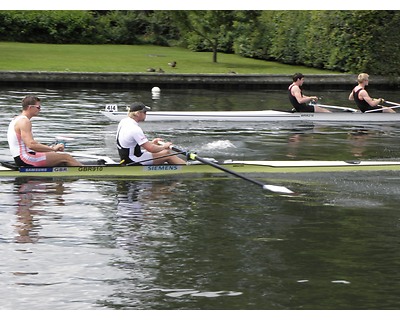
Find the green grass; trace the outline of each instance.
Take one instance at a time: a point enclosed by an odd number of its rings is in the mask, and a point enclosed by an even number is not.
[[[41,44],[0,42],[0,71],[39,71],[62,72],[146,72],[149,67],[157,70],[161,68],[167,73],[173,74],[188,73],[216,73],[223,74],[233,71],[239,74],[291,74],[295,72],[301,72],[305,74],[330,74],[335,72],[322,70],[300,66],[296,66],[241,57],[237,55],[218,53],[218,63],[212,63],[212,52],[192,52],[186,49],[174,47],[163,47],[148,45],[139,46],[133,45],[105,45]],[[177,61],[176,69],[167,65],[172,61]]]

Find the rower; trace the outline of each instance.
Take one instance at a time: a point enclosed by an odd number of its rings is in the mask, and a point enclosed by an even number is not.
[[[146,165],[154,165],[166,163],[173,164],[186,164],[186,161],[176,156],[170,148],[172,144],[171,142],[167,142],[160,144],[161,139],[159,137],[151,141],[150,142],[138,124],[146,120],[146,112],[152,109],[141,102],[134,102],[128,109],[128,117],[121,120],[118,126],[116,139],[118,151],[122,164],[129,165],[133,164]]]
[[[29,95],[22,100],[22,112],[11,121],[9,125],[7,137],[11,154],[15,162],[19,166],[28,166],[32,167],[45,166],[49,167],[62,165],[71,166],[82,166],[82,164],[70,155],[65,153],[57,153],[57,151],[64,151],[64,144],[58,144],[51,146],[45,145],[38,142],[33,138],[31,118],[38,115],[41,110],[41,100],[37,97]]]
[[[317,96],[307,96],[303,95],[301,88],[304,82],[304,75],[301,73],[295,73],[293,76],[293,83],[289,86],[288,90],[289,100],[294,108],[298,112],[330,112],[330,111],[321,107],[317,105],[312,105],[306,103],[317,102],[318,98]]]
[[[375,112],[382,113],[380,112],[389,113],[397,113],[393,109],[384,107],[378,106],[384,102],[383,98],[375,99],[371,98],[365,88],[369,83],[369,75],[366,73],[362,73],[358,75],[357,80],[358,84],[351,92],[348,99],[354,101],[361,112]]]

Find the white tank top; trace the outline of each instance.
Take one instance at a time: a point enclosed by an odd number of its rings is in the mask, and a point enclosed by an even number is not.
[[[25,116],[22,115],[15,117],[10,123],[8,128],[7,137],[10,151],[13,158],[18,156],[21,154],[21,150],[29,150],[24,143],[21,138],[21,136],[17,136],[16,132],[15,131],[15,125],[18,120],[22,118],[28,118]]]

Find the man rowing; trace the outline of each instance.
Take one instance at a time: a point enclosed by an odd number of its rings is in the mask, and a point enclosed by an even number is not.
[[[298,112],[331,112],[315,104],[313,105],[309,104],[312,102],[314,103],[318,101],[318,97],[314,96],[307,96],[303,95],[302,90],[302,86],[304,82],[304,75],[301,73],[295,73],[293,76],[293,83],[288,87],[289,100],[294,108]]]
[[[383,98],[375,99],[371,98],[365,88],[369,83],[369,75],[366,73],[362,73],[358,75],[357,80],[358,84],[351,92],[349,96],[349,100],[353,100],[361,112],[371,111],[376,112],[395,113],[394,109],[378,106],[384,102]]]
[[[19,166],[30,166],[28,167],[48,166],[48,167],[61,165],[74,166],[82,166],[82,164],[71,156],[71,155],[63,153],[57,153],[57,151],[64,151],[64,144],[58,144],[51,146],[42,144],[36,141],[33,136],[31,118],[38,115],[41,110],[40,98],[28,94],[22,101],[22,112],[11,121],[8,128],[7,138],[11,154],[15,162]]]
[[[151,108],[145,105],[141,102],[134,102],[129,108],[127,117],[121,120],[118,126],[116,139],[118,151],[122,164],[154,165],[166,163],[173,164],[187,164],[184,160],[175,155],[170,148],[172,144],[171,142],[167,142],[160,144],[161,140],[159,137],[151,141],[150,142],[139,125],[139,122],[145,121],[146,117],[146,114]]]

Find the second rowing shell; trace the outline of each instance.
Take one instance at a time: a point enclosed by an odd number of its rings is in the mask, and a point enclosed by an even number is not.
[[[343,112],[321,113],[296,113],[268,110],[262,111],[151,111],[147,112],[146,122],[185,121],[209,121],[232,122],[274,122],[289,121],[298,122],[322,122],[327,123],[344,122],[351,123],[356,122],[369,123],[373,122],[377,123],[382,122],[400,122],[400,113],[357,113]],[[119,121],[128,115],[126,112],[114,111],[99,111],[111,121]]]

